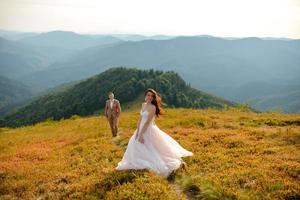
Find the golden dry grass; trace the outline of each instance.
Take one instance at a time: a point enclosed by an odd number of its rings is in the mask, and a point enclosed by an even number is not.
[[[187,197],[195,199],[296,199],[300,197],[300,115],[292,114],[265,113],[259,114],[234,109],[218,110],[166,109],[165,114],[156,120],[156,124],[175,139],[184,147],[193,152],[195,156],[184,158],[188,166],[186,170],[179,170],[170,177],[169,181],[146,170],[140,171],[115,171],[115,167],[122,157],[126,145],[135,128],[139,114],[135,111],[123,112],[120,121],[120,136],[112,139],[108,124],[103,116],[95,116],[82,118],[75,116],[68,120],[54,121],[49,120],[40,124],[14,129],[0,128],[0,199],[183,199]],[[171,184],[179,186],[186,192],[187,196],[178,193]]]

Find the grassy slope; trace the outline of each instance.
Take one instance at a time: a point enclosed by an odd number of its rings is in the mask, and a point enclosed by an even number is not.
[[[97,199],[120,199],[120,197],[132,199],[170,199],[185,198],[183,195],[179,196],[171,186],[173,182],[181,186],[192,198],[219,199],[278,199],[299,198],[300,186],[299,182],[300,166],[300,115],[288,115],[269,113],[259,114],[235,110],[219,111],[210,109],[204,110],[174,109],[167,109],[165,115],[156,120],[157,125],[180,143],[185,148],[192,151],[196,155],[183,159],[188,163],[187,171],[181,170],[177,171],[169,182],[147,171],[129,171],[121,172],[113,170],[121,158],[126,145],[136,126],[138,115],[137,111],[124,112],[120,121],[121,136],[112,140],[110,131],[105,118],[101,116],[80,118],[75,116],[67,120],[42,122],[36,125],[15,129],[0,129],[0,199],[11,199],[16,196],[25,199],[39,198],[43,199],[74,198]]]

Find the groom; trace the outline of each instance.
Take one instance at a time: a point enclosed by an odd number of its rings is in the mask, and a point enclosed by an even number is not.
[[[121,111],[121,107],[119,101],[116,99],[114,99],[114,94],[111,92],[108,94],[109,98],[106,102],[105,111],[105,115],[110,125],[112,134],[113,137],[117,136],[118,130],[118,119],[120,115]]]

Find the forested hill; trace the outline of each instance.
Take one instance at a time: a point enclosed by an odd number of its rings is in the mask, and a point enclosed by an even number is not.
[[[74,115],[79,115],[83,116],[90,115],[97,113],[104,107],[108,92],[113,91],[116,97],[123,104],[129,104],[132,102],[136,102],[138,98],[142,96],[145,90],[150,87],[155,89],[161,93],[162,98],[166,106],[171,107],[200,108],[221,108],[225,106],[233,106],[233,103],[220,98],[195,89],[191,87],[176,73],[171,71],[167,72],[151,70],[140,70],[132,68],[117,67],[119,68],[112,68],[104,72],[84,80],[77,84],[63,91],[50,93],[34,101],[28,105],[5,117],[1,121],[1,126],[15,127],[32,124],[43,121],[49,118],[56,120],[63,118],[68,118]]]

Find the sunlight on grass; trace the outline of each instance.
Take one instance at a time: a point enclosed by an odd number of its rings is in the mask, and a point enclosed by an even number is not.
[[[180,198],[170,186],[168,181],[146,170],[115,171],[115,167],[122,157],[129,139],[134,132],[139,115],[137,111],[122,112],[120,123],[120,136],[112,138],[106,119],[101,116],[81,117],[75,116],[67,120],[54,121],[50,119],[38,124],[14,129],[4,128],[0,129],[0,199],[74,199],[78,198],[89,199],[118,199],[122,198],[133,199],[176,199]],[[174,174],[173,181],[182,187],[184,192],[194,199],[300,199],[300,115],[292,114],[266,113],[257,114],[246,110],[231,109],[223,110],[207,109],[203,110],[181,109],[166,109],[165,114],[156,120],[156,124],[175,139],[185,148],[193,152],[194,156],[185,158],[187,169],[178,171]]]

